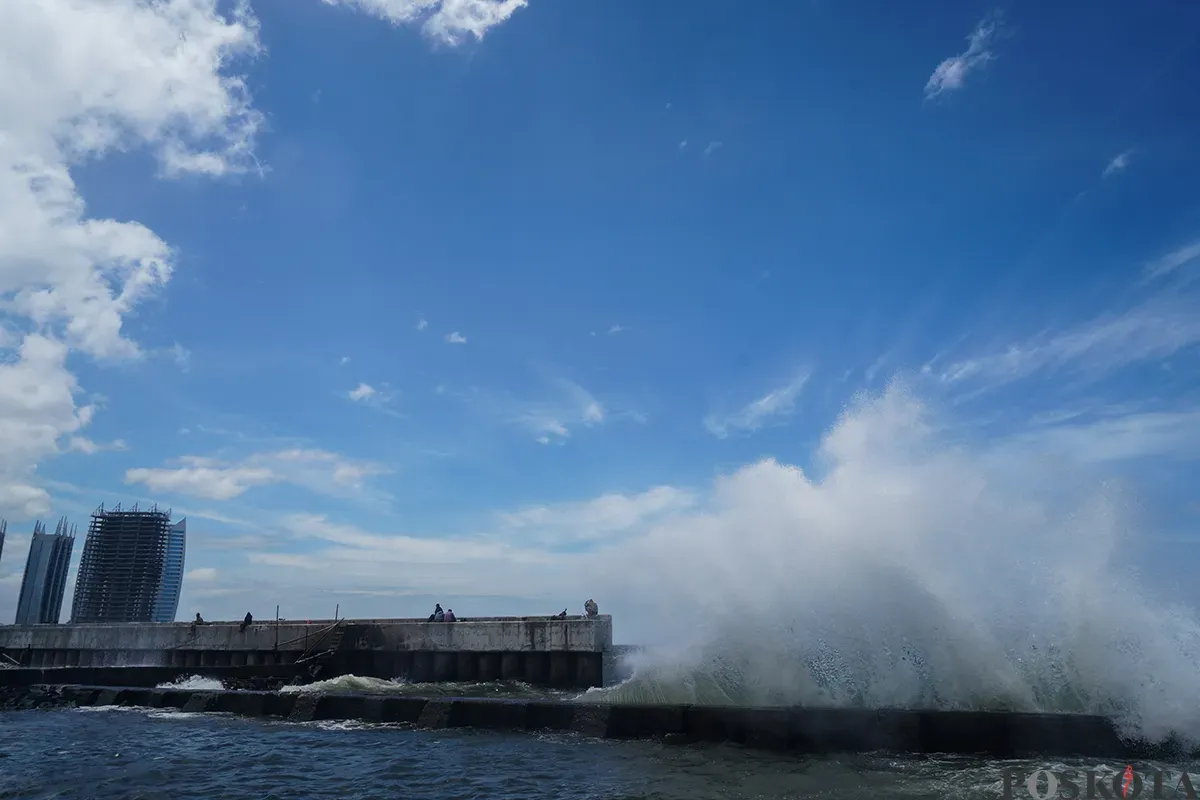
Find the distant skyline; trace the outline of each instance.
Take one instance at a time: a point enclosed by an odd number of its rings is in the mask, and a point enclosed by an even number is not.
[[[97,504],[155,503],[190,521],[181,617],[312,616],[424,615],[436,600],[464,614],[577,611],[589,596],[614,614],[746,586],[745,603],[765,602],[759,570],[865,525],[891,530],[902,495],[910,518],[950,526],[942,499],[962,493],[1013,515],[986,528],[1060,531],[1096,496],[1111,502],[1116,559],[1149,576],[1152,591],[1196,604],[1200,374],[1200,4],[1097,1],[1086,7],[945,0],[763,3],[505,0],[6,0],[0,13],[0,279],[0,515],[11,523],[0,569],[0,620],[12,619],[34,519],[85,520]],[[748,531],[775,533],[750,566],[690,583],[684,576],[748,547]],[[961,480],[930,466],[954,455]]]

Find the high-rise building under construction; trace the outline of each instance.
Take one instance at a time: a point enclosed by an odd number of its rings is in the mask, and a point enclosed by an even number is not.
[[[18,600],[15,625],[55,624],[59,622],[76,529],[67,525],[66,519],[60,519],[54,534],[47,534],[41,521],[35,524]]]
[[[119,504],[110,511],[100,507],[93,513],[78,572],[71,617],[74,623],[114,622],[151,622],[159,619],[166,608],[162,600],[165,578],[172,560],[172,526],[169,512],[159,511],[156,505],[144,511],[136,505],[124,511]],[[177,606],[179,590],[175,588],[172,602]],[[182,571],[182,547],[177,561]]]

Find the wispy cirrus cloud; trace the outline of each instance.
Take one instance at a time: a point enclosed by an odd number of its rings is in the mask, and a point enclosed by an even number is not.
[[[761,428],[771,419],[789,416],[795,411],[797,401],[810,377],[810,371],[803,370],[785,384],[769,391],[765,394],[734,412],[726,414],[710,413],[704,420],[704,426],[711,434],[720,438],[726,438],[733,432],[752,432]]]
[[[608,415],[606,407],[580,385],[571,381],[555,381],[560,396],[552,400],[521,403],[518,412],[514,418],[515,422],[531,432],[539,443],[546,444],[567,439],[576,427],[594,427],[604,423]]]
[[[1095,378],[1130,365],[1166,358],[1200,343],[1200,307],[1195,298],[1187,295],[1163,294],[1154,297],[1119,314],[1106,314],[1073,327],[1013,344],[1002,350],[948,364],[937,374],[942,381],[952,383],[973,383],[994,387],[1040,374],[1050,374],[1064,369]]]
[[[924,96],[926,100],[932,100],[944,94],[959,90],[964,86],[969,76],[983,68],[995,58],[992,48],[1000,28],[1000,17],[998,13],[993,13],[980,21],[968,36],[968,48],[963,53],[943,60],[936,68],[929,78],[924,88]]]
[[[1106,166],[1102,173],[1102,177],[1107,178],[1114,176],[1126,170],[1128,167],[1134,152],[1133,148],[1116,155]]]
[[[1200,260],[1200,241],[1196,241],[1178,248],[1146,266],[1144,270],[1145,280],[1152,281],[1165,277],[1174,273],[1181,268],[1189,265]]]

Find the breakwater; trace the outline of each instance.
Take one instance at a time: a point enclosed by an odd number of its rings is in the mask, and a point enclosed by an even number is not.
[[[197,674],[221,678],[309,680],[347,674],[423,682],[519,680],[535,685],[588,688],[604,685],[618,658],[612,646],[611,616],[538,618],[479,618],[443,623],[407,619],[255,622],[243,628],[240,623],[108,624],[13,626],[0,627],[0,661],[9,668],[0,669],[0,686],[40,683],[103,683],[111,685],[153,685],[179,676]]]
[[[919,754],[978,754],[1001,758],[1044,756],[1114,758],[1159,758],[1182,754],[1179,747],[1122,740],[1108,718],[1078,714],[1030,714],[999,712],[621,705],[587,702],[504,700],[481,698],[435,698],[254,691],[196,691],[184,689],[38,685],[33,687],[0,689],[0,709],[119,706],[222,713],[303,722],[321,720],[357,720],[376,723],[405,723],[424,728],[473,728],[510,731],[559,731],[594,737],[618,739],[658,738],[669,743],[733,742],[759,748],[807,753],[885,752]]]

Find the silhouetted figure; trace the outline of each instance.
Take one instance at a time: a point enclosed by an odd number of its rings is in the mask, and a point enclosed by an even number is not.
[[[598,607],[593,599],[589,599],[584,605],[585,613],[587,617],[594,617],[598,616]]]
[[[197,612],[193,621],[191,625],[191,632],[194,634],[196,631],[198,626],[206,624],[204,620],[199,612]]]
[[[552,618],[557,619],[565,619],[567,616],[567,611],[564,607],[564,610],[558,614],[553,616]]]
[[[244,633],[248,627],[252,624],[253,620],[252,614],[248,611],[239,627],[239,631]]]
[[[445,617],[444,611],[443,610],[440,604],[435,604],[435,610],[430,616],[428,621],[433,622],[443,622]]]
[[[457,620],[452,609],[447,609],[444,616],[444,622],[453,622]]]

